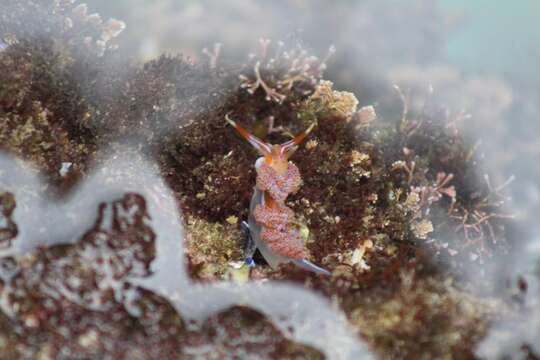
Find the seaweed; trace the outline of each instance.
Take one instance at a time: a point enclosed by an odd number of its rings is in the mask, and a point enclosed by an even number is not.
[[[513,247],[505,229],[512,216],[503,212],[504,186],[496,186],[480,174],[476,142],[459,131],[454,119],[439,111],[409,109],[408,98],[398,89],[404,111],[387,116],[355,94],[337,89],[323,76],[326,64],[299,46],[261,41],[257,55],[229,62],[217,46],[206,60],[197,61],[184,56],[164,55],[145,63],[118,63],[112,40],[124,26],[116,20],[104,21],[69,1],[44,4],[27,1],[5,1],[0,34],[7,46],[0,53],[0,148],[31,162],[48,180],[55,194],[66,195],[76,184],[82,184],[107,152],[121,151],[126,144],[152,158],[175,195],[184,226],[187,263],[192,280],[213,282],[239,278],[235,272],[240,267],[253,281],[265,279],[288,280],[334,300],[359,335],[381,358],[448,357],[474,358],[474,349],[499,310],[511,312],[502,299],[482,297],[470,289],[477,285],[463,276],[472,263],[480,270]],[[40,249],[20,257],[2,258],[2,274],[12,279],[1,283],[2,302],[0,345],[14,356],[86,357],[103,355],[133,357],[139,352],[148,358],[210,356],[205,346],[224,356],[258,355],[264,358],[322,358],[318,350],[286,339],[264,315],[250,308],[236,307],[210,317],[204,324],[187,324],[166,299],[130,284],[127,278],[149,276],[156,255],[155,238],[144,196],[131,192],[100,205],[95,225],[73,243]],[[310,259],[333,271],[330,277],[316,276],[287,265],[272,271],[262,263],[254,270],[243,269],[240,221],[246,219],[255,178],[254,163],[257,156],[224,122],[228,113],[258,136],[276,144],[315,123],[309,139],[293,156],[304,181],[301,189],[287,200],[305,240]],[[0,245],[8,247],[17,240],[18,228],[12,214],[20,203],[0,186]],[[27,28],[19,23],[35,10],[38,24]]]

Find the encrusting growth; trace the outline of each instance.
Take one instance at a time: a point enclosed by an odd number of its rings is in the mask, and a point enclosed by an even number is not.
[[[307,253],[299,232],[294,223],[294,212],[284,204],[289,194],[294,193],[298,190],[302,182],[299,170],[289,159],[301,143],[313,129],[314,124],[289,141],[279,145],[272,145],[264,142],[250,133],[227,116],[226,120],[236,129],[238,133],[254,146],[263,157],[259,158],[255,164],[257,175],[255,190],[251,202],[249,224],[251,237],[255,244],[253,251],[257,247],[269,264],[274,268],[279,264],[292,261],[299,266],[318,273],[329,273],[325,270],[320,268],[306,260]],[[249,259],[251,254],[246,254]]]

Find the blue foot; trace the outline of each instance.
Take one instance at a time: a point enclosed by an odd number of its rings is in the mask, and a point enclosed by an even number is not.
[[[249,225],[246,221],[242,221],[241,224],[241,228],[245,238],[244,249],[244,256],[246,260],[246,264],[248,264],[248,260],[250,260],[250,263],[254,263],[252,259],[253,256],[256,250],[256,245],[251,235]]]
[[[252,259],[254,258],[249,257],[245,259],[245,264],[249,267],[251,268],[252,267],[256,266],[256,264],[254,260]]]

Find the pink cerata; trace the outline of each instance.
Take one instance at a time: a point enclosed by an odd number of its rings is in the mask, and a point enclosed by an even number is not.
[[[275,145],[269,144],[256,137],[227,116],[226,121],[234,127],[238,133],[257,149],[262,156],[254,163],[257,174],[256,183],[251,201],[248,222],[246,226],[249,230],[248,243],[246,247],[246,260],[247,264],[253,264],[252,257],[257,248],[270,266],[276,268],[283,263],[291,262],[305,269],[321,274],[329,274],[328,271],[312,263],[306,259],[307,253],[298,229],[294,222],[294,212],[284,204],[289,194],[297,192],[301,185],[302,181],[298,168],[289,159],[301,143],[313,129],[314,123],[309,128],[283,144]]]

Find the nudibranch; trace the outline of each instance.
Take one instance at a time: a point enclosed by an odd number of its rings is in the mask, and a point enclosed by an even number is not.
[[[307,253],[299,231],[294,221],[294,212],[285,203],[288,195],[298,191],[302,182],[299,170],[289,159],[296,150],[301,142],[306,138],[313,128],[314,124],[285,143],[272,145],[263,141],[249,132],[227,116],[225,120],[262,155],[255,163],[255,167],[257,175],[255,188],[251,201],[247,228],[249,229],[248,242],[246,249],[246,262],[252,263],[252,256],[257,248],[270,266],[275,269],[279,264],[290,262],[308,270],[318,273],[329,274],[329,272],[306,260]]]

